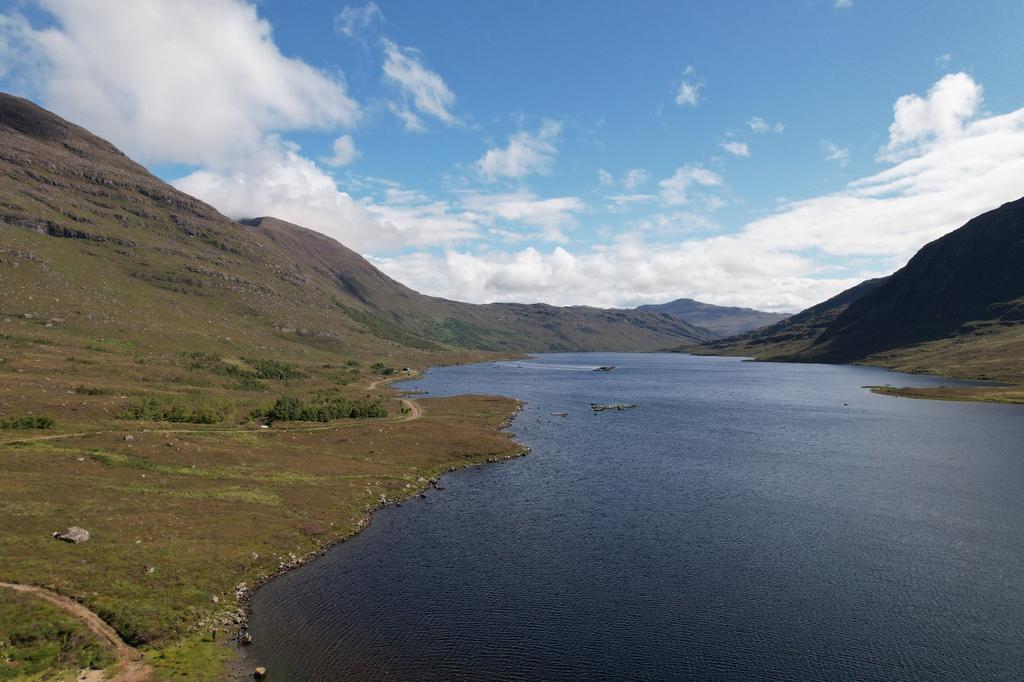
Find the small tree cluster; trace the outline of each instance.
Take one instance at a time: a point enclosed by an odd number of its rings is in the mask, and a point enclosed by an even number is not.
[[[348,418],[354,419],[384,417],[388,416],[388,412],[379,400],[362,399],[350,400],[338,397],[321,397],[307,402],[291,396],[285,396],[278,399],[273,406],[262,415],[267,421],[308,421],[327,422],[335,419]]]

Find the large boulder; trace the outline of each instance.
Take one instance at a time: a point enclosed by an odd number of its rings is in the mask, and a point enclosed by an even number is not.
[[[73,526],[62,531],[53,533],[54,538],[65,542],[77,544],[89,541],[90,535],[88,531],[77,526]]]

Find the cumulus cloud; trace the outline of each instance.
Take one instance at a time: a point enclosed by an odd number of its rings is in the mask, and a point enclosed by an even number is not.
[[[407,130],[420,133],[424,128],[420,115],[429,116],[447,125],[454,125],[458,121],[451,110],[455,103],[455,96],[439,74],[426,68],[422,62],[422,55],[414,48],[402,48],[388,38],[383,40],[385,59],[382,67],[385,80],[396,86],[402,95],[403,101],[401,105],[393,105],[393,110],[404,122]]]
[[[660,198],[668,205],[683,205],[689,201],[688,190],[695,185],[709,187],[713,187],[721,185],[723,181],[719,175],[698,164],[694,165],[688,165],[678,168],[672,176],[659,182]]]
[[[733,156],[744,157],[750,157],[750,152],[748,143],[732,140],[720,143],[721,148]]]
[[[317,230],[357,249],[400,246],[402,237],[398,229],[382,226],[360,203],[338,188],[334,180],[314,163],[300,154],[296,146],[272,138],[259,152],[252,155],[243,167],[232,171],[198,170],[174,182],[176,187],[213,205],[231,217],[237,218],[269,215]]]
[[[543,302],[566,305],[584,303],[601,307],[630,306],[652,302],[662,302],[684,296],[724,305],[748,305],[754,302],[764,310],[792,310],[802,308],[808,300],[818,301],[860,281],[848,278],[818,279],[819,266],[796,255],[778,252],[763,253],[753,245],[728,236],[651,247],[649,242],[627,237],[584,253],[575,253],[559,245],[547,253],[531,247],[512,253],[496,252],[472,253],[450,249],[441,255],[421,254],[375,259],[375,263],[390,275],[436,294],[478,302],[508,301]]]
[[[675,100],[676,104],[682,107],[696,107],[700,99],[700,91],[704,85],[697,73],[696,69],[693,65],[689,65],[683,71],[676,95]]]
[[[833,5],[836,9],[843,10],[852,8],[853,4],[853,0],[834,0]]]
[[[376,21],[384,21],[384,16],[378,4],[372,1],[362,6],[345,6],[335,18],[335,30],[340,33],[350,38],[358,38],[362,32],[366,30]]]
[[[961,135],[965,129],[965,123],[977,113],[983,98],[983,88],[966,73],[947,74],[933,85],[925,97],[914,94],[903,95],[894,104],[894,120],[889,129],[889,142],[878,152],[879,160],[899,160],[915,153],[923,145]]]
[[[603,186],[613,186],[615,182],[613,176],[607,171],[603,169],[598,169],[597,174],[599,184]]]
[[[82,3],[63,0],[41,0],[40,7],[52,17],[52,25],[38,29],[8,16],[4,29],[19,31],[12,39],[31,50],[30,73],[23,74],[47,107],[115,142],[129,154],[146,161],[228,166],[234,158],[261,146],[267,132],[301,129],[329,129],[356,124],[361,109],[349,95],[340,74],[328,73],[282,54],[273,42],[270,24],[259,17],[254,6],[240,0],[179,0],[175,2]]]
[[[359,157],[360,153],[356,148],[353,138],[349,135],[344,135],[335,139],[332,146],[332,155],[324,160],[328,165],[339,167],[347,165]]]
[[[506,147],[489,149],[476,163],[477,170],[484,179],[490,181],[501,179],[518,179],[531,174],[548,174],[553,167],[557,151],[555,144],[561,131],[561,123],[551,120],[544,120],[537,132],[521,131],[511,136]]]
[[[969,119],[955,135],[932,135],[930,144],[915,147],[917,153],[878,173],[850,182],[839,191],[781,205],[775,213],[747,224],[737,233],[682,241],[651,242],[649,236],[676,223],[669,214],[656,214],[636,225],[633,233],[610,242],[575,250],[562,246],[547,252],[527,248],[513,253],[448,251],[441,255],[423,254],[377,261],[387,272],[426,290],[478,301],[510,300],[601,305],[630,305],[687,296],[714,303],[793,311],[812,305],[867,278],[890,273],[905,263],[920,247],[960,226],[974,216],[1024,195],[1024,108],[1008,114]],[[684,189],[693,173],[685,167],[673,176]],[[721,178],[703,175],[713,186]],[[687,218],[680,215],[678,225],[685,226]]]
[[[832,141],[822,139],[821,144],[822,150],[824,151],[826,160],[837,164],[841,167],[845,167],[849,163],[850,153],[848,148],[840,147]]]
[[[773,124],[769,124],[763,117],[755,116],[748,120],[747,125],[754,133],[761,134],[766,134],[770,133],[781,134],[785,128],[784,124],[780,122]]]

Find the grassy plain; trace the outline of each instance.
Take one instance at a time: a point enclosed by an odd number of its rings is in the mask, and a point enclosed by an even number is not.
[[[498,431],[517,406],[506,398],[474,396],[401,402],[383,379],[390,366],[343,358],[288,364],[295,374],[256,373],[260,359],[177,352],[140,356],[106,343],[77,343],[45,328],[36,334],[8,333],[0,339],[0,416],[12,418],[45,416],[55,420],[49,428],[0,428],[0,581],[40,585],[72,598],[105,619],[129,645],[141,647],[157,678],[219,679],[232,650],[227,642],[240,619],[244,589],[358,531],[376,507],[417,493],[442,471],[518,455],[522,448]],[[76,667],[101,667],[109,662],[64,615],[24,594],[11,601],[4,593],[0,613],[0,641],[10,643],[39,623],[35,645],[2,649],[15,662],[0,666],[0,674],[59,675]],[[370,402],[384,406],[387,417],[310,422],[274,421],[268,428],[260,418],[281,396]],[[146,421],[150,413],[132,409],[140,404],[170,406],[181,421]],[[69,526],[81,526],[92,534],[88,543],[66,544],[51,535]]]

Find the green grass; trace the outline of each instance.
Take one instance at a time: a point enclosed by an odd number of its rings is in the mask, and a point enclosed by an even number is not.
[[[76,671],[85,668],[103,668],[114,663],[113,658],[87,629],[76,620],[59,609],[30,594],[23,594],[4,589],[0,596],[0,680],[55,679],[74,679]]]
[[[379,316],[343,304],[335,299],[335,305],[344,311],[349,318],[361,324],[372,334],[382,339],[390,340],[407,347],[425,350],[443,350],[438,344],[411,333],[398,324],[387,320]]]

